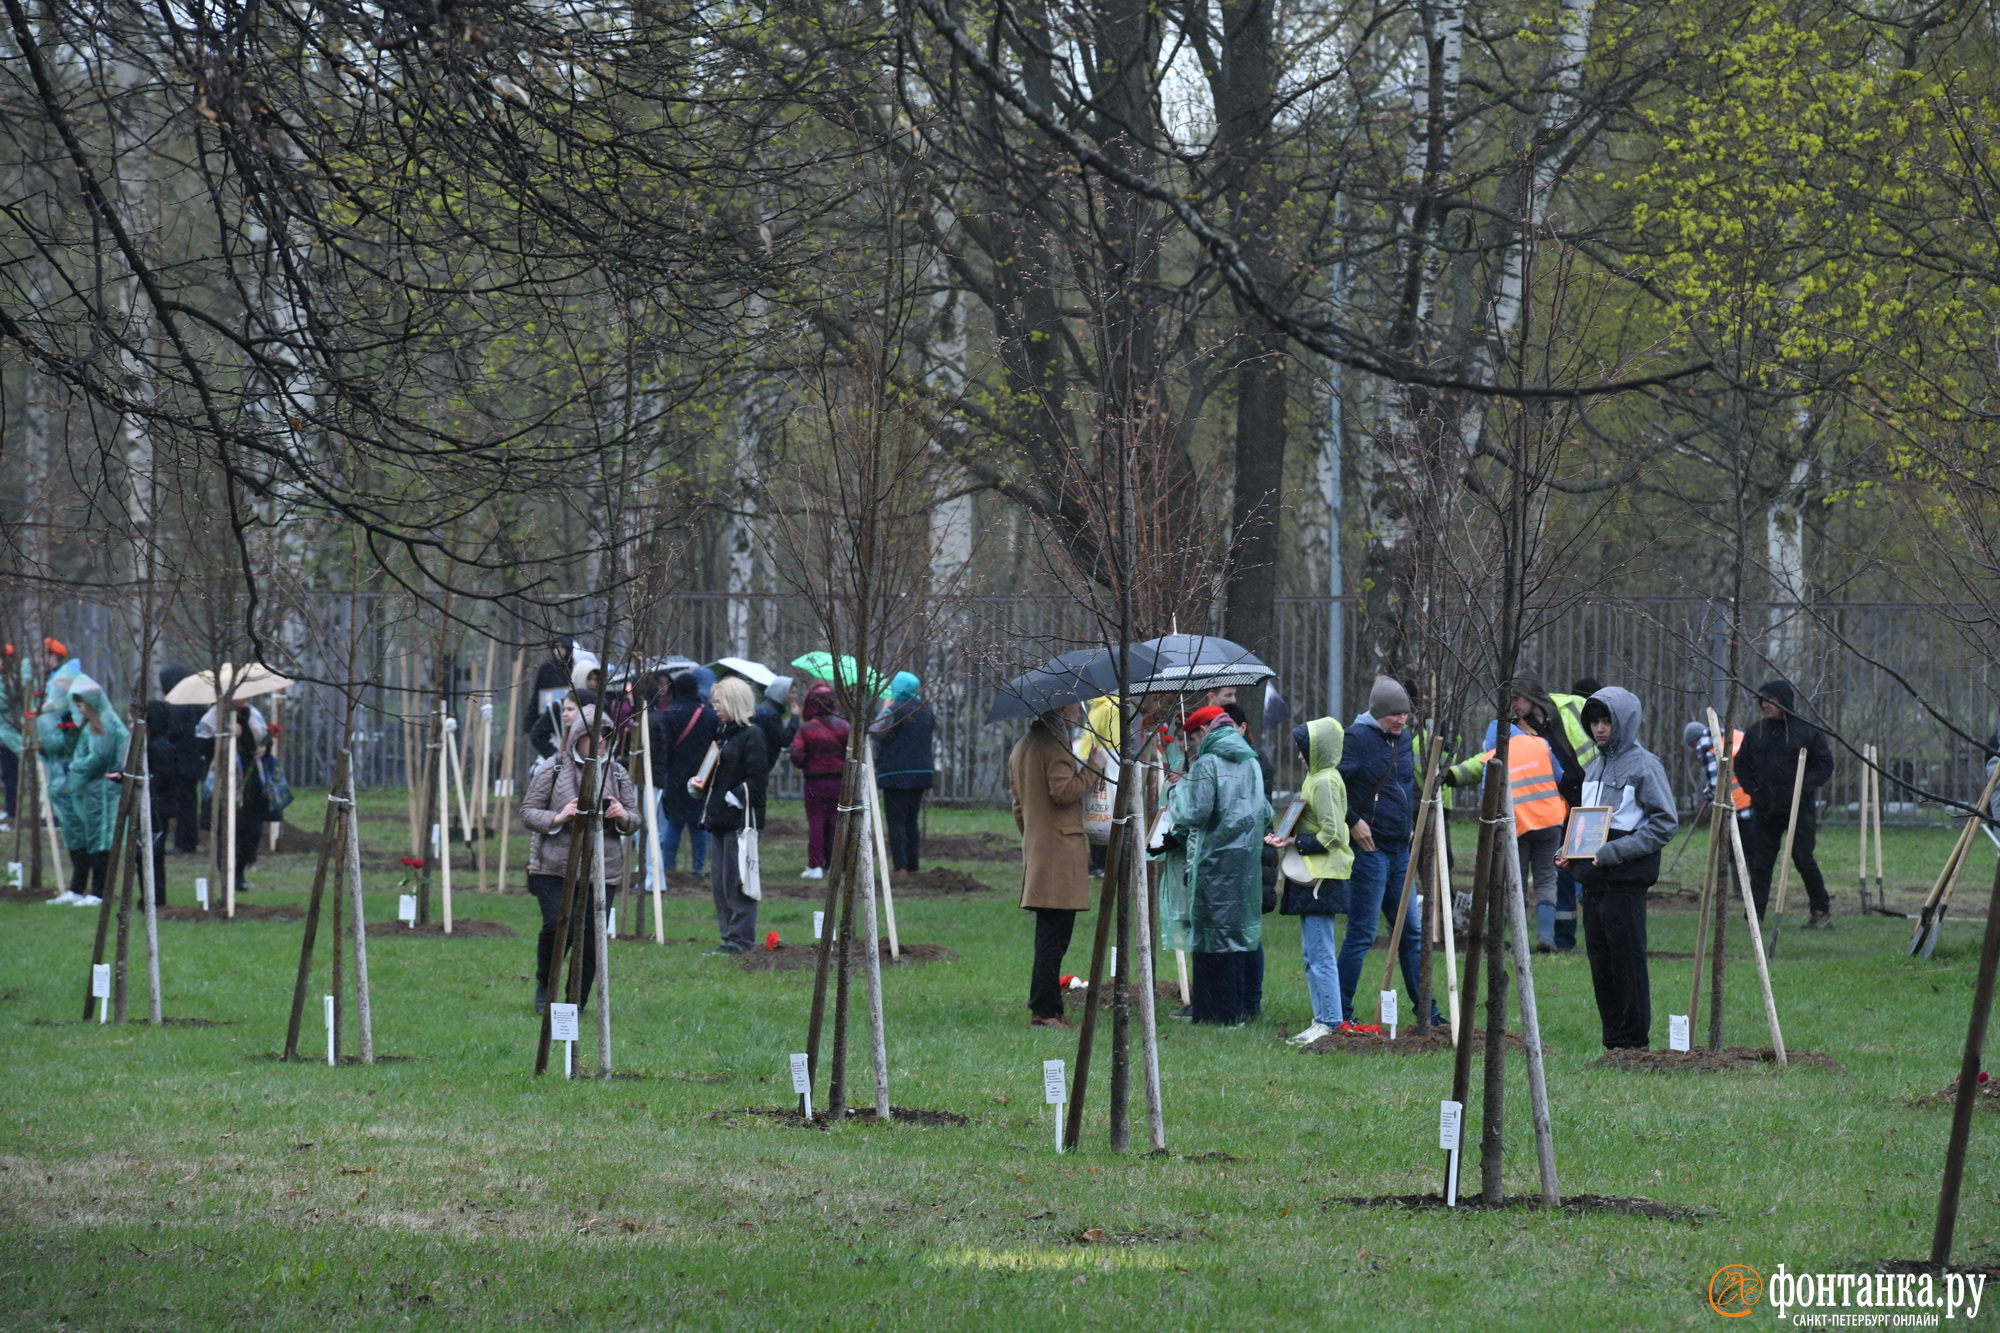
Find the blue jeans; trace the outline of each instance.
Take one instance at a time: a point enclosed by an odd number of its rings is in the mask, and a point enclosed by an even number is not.
[[[1308,915],[1299,917],[1306,978],[1314,1022],[1336,1028],[1343,1020],[1344,1013],[1340,970],[1336,958],[1335,935],[1335,917],[1330,915]]]
[[[670,816],[664,816],[661,822],[662,833],[661,844],[662,865],[666,869],[676,869],[676,862],[683,829],[687,832],[690,846],[691,868],[695,874],[703,873],[710,835],[696,824],[677,821]]]
[[[1343,1014],[1354,1015],[1354,996],[1382,917],[1393,921],[1407,868],[1411,846],[1406,842],[1389,847],[1378,841],[1374,851],[1356,850],[1349,886],[1348,928],[1338,956]],[[1404,979],[1413,1003],[1417,992],[1420,940],[1420,924],[1414,911],[1406,917],[1399,951]]]

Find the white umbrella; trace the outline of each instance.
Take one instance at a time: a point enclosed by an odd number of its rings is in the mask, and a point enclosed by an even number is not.
[[[767,688],[777,680],[777,673],[765,665],[741,657],[724,657],[709,665],[712,670],[729,672],[747,679],[762,688]]]
[[[292,685],[294,680],[279,675],[260,663],[250,663],[239,667],[225,664],[220,679],[232,698],[239,701],[280,691]],[[212,705],[218,703],[222,693],[217,688],[215,671],[204,671],[190,675],[175,685],[165,698],[165,702],[176,705]]]

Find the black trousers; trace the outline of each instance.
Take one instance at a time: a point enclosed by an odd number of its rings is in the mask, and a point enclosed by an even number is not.
[[[1602,1043],[1606,1048],[1646,1048],[1650,1042],[1651,999],[1647,955],[1646,890],[1642,887],[1602,887],[1585,882],[1581,893],[1587,954],[1601,1023]]]
[[[1236,1025],[1245,1021],[1251,966],[1255,955],[1250,952],[1197,952],[1191,952],[1191,1019],[1196,1024]]]
[[[0,746],[0,787],[4,787],[4,807],[7,817],[12,818],[16,811],[17,789],[19,781],[19,757],[12,751]]]
[[[109,875],[110,851],[88,852],[73,849],[69,851],[72,880],[68,887],[70,891],[78,894],[103,896],[107,889]]]
[[[186,777],[155,777],[150,784],[153,801],[152,811],[156,856],[165,849],[169,822],[174,826],[173,845],[177,851],[192,854],[198,850],[198,833],[199,779]]]
[[[1243,979],[1244,1010],[1246,1018],[1255,1018],[1261,1014],[1265,968],[1265,952],[1261,944],[1247,956]]]
[[[567,993],[562,988],[562,978],[550,979],[549,973],[556,940],[564,889],[563,876],[532,874],[528,876],[528,887],[541,909],[542,925],[538,936],[536,978],[538,986],[548,989],[552,1001],[567,1003]],[[584,923],[589,917],[589,886],[579,883],[570,923],[570,948],[582,948],[582,1003],[587,1005],[595,979],[596,959],[594,944],[584,932]],[[608,913],[617,893],[617,886],[607,884],[605,906]]]
[[[1765,915],[1772,887],[1774,870],[1781,854],[1789,809],[1766,816],[1753,808],[1751,818],[1744,822],[1745,854],[1754,900],[1760,919]],[[1814,856],[1816,837],[1816,812],[1811,799],[1802,799],[1792,845],[1792,862],[1804,887],[1812,911],[1829,912],[1830,904],[1823,875]]]
[[[1065,909],[1035,908],[1034,952],[1028,1003],[1032,1013],[1040,1018],[1061,1018],[1065,1012],[1060,978],[1063,960],[1072,938],[1078,911]]]
[[[914,872],[918,870],[921,834],[920,819],[923,802],[927,793],[925,789],[882,788],[881,793],[885,817],[888,848],[894,870]]]

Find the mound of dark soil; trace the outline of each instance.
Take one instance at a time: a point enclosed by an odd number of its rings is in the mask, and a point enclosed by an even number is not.
[[[171,904],[157,908],[158,920],[176,922],[216,922],[247,921],[292,922],[302,920],[307,912],[303,906],[288,904],[259,904],[246,901],[239,897],[233,919],[225,914],[219,901],[211,897],[212,906],[208,911],[191,904]],[[134,905],[134,922],[141,920],[142,909]],[[330,916],[330,909],[323,909],[323,915]]]
[[[1704,1048],[1685,1052],[1651,1049],[1608,1049],[1592,1066],[1643,1070],[1680,1070],[1696,1072],[1711,1072],[1775,1065],[1775,1053],[1771,1047],[1731,1046],[1714,1053]],[[1789,1064],[1844,1072],[1839,1064],[1824,1053],[1792,1050],[1787,1055]]]
[[[45,904],[57,896],[55,889],[51,887],[41,890],[17,889],[10,887],[0,887],[0,903],[10,903],[27,905]]]
[[[782,943],[773,951],[759,946],[737,957],[738,966],[749,971],[788,971],[816,967],[817,944],[788,945]],[[955,961],[958,956],[954,951],[940,946],[902,942],[900,946],[900,962],[892,957],[888,941],[882,940],[878,946],[883,966],[921,964],[939,961]],[[851,965],[859,965],[864,948],[857,944],[851,955]],[[830,957],[830,967],[837,961]]]
[[[446,938],[441,920],[411,927],[399,921],[381,921],[368,923],[370,936]],[[450,938],[517,938],[517,931],[503,923],[478,919],[455,919]]]
[[[1558,1209],[1565,1214],[1611,1213],[1662,1220],[1695,1222],[1704,1217],[1707,1210],[1693,1207],[1664,1204],[1646,1198],[1581,1194],[1563,1196]],[[1361,1208],[1400,1208],[1416,1211],[1446,1211],[1443,1195],[1423,1194],[1333,1198],[1329,1203]],[[1493,1209],[1541,1209],[1541,1196],[1525,1194],[1507,1195],[1499,1205],[1486,1205],[1477,1194],[1459,1197],[1457,1211],[1477,1211]]]
[[[1177,981],[1155,979],[1154,989],[1156,1009],[1161,1006],[1177,1007],[1182,1003]],[[1120,986],[1107,986],[1100,1002],[1102,1007],[1108,1008],[1115,1002],[1119,989],[1124,990],[1128,1002],[1135,1010],[1142,993],[1136,983],[1127,983]],[[1091,988],[1074,988],[1064,991],[1064,1002],[1082,1007],[1091,997]]]
[[[1955,1106],[1958,1081],[1955,1077],[1952,1083],[1935,1092],[1916,1099],[1912,1106],[1940,1106],[1948,1108]],[[1989,1110],[2000,1111],[2000,1079],[1990,1078],[1979,1086],[1974,1105]]]

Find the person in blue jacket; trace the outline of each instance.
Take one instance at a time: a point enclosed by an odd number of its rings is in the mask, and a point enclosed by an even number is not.
[[[915,674],[903,670],[892,677],[887,703],[868,727],[875,746],[876,781],[881,793],[893,871],[897,875],[914,874],[919,868],[921,808],[926,793],[934,784],[934,712],[921,696],[921,681]]]
[[[1342,1013],[1353,1018],[1354,996],[1382,918],[1393,921],[1400,899],[1409,859],[1416,812],[1416,754],[1411,731],[1412,705],[1405,687],[1389,677],[1377,677],[1371,689],[1368,709],[1349,724],[1338,769],[1349,798],[1345,816],[1353,851],[1347,929],[1339,954]],[[1398,950],[1404,980],[1414,1003],[1418,990],[1420,934],[1419,913],[1407,913]]]

